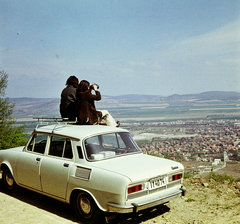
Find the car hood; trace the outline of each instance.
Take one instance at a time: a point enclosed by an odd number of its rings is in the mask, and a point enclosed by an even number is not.
[[[179,171],[184,169],[181,163],[170,160],[144,154],[132,154],[134,155],[129,155],[116,158],[109,159],[96,162],[94,162],[93,166],[96,167],[113,172],[123,175],[129,178],[132,182],[136,182],[150,179],[157,176],[171,173]]]

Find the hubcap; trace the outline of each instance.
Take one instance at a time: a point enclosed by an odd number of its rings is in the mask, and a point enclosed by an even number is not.
[[[91,204],[89,200],[85,197],[82,197],[80,200],[80,205],[82,210],[85,214],[89,214],[91,210]]]
[[[9,186],[12,186],[14,182],[12,175],[9,173],[7,173],[6,176],[6,181]]]

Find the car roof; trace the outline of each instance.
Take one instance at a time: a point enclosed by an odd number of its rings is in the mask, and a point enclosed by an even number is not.
[[[117,127],[113,127],[102,125],[85,125],[67,124],[51,124],[53,125],[48,125],[35,128],[34,132],[41,133],[54,134],[63,136],[78,140],[85,138],[89,136],[97,135],[102,134],[116,132],[128,132],[127,130]]]

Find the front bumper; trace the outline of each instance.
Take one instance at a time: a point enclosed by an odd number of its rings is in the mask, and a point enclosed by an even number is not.
[[[136,204],[134,203],[128,206],[123,206],[111,203],[107,203],[108,207],[108,212],[123,213],[127,213],[138,212],[138,211],[153,207],[158,205],[163,204],[169,201],[179,197],[181,196],[185,196],[186,189],[184,186],[180,186],[182,187],[175,193],[174,194],[168,195],[165,197],[159,198],[155,200],[146,203],[140,204]]]

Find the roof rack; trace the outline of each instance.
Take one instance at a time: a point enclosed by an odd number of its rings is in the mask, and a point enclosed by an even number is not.
[[[52,132],[53,135],[55,131],[55,128],[56,130],[59,124],[64,124],[66,126],[68,124],[73,124],[77,123],[77,117],[75,121],[70,120],[67,118],[58,118],[52,117],[54,118],[39,117],[35,117],[32,119],[37,119],[39,123],[40,124],[36,124],[38,125],[36,126],[34,131],[36,131],[36,129],[37,129],[39,125],[44,125],[44,124],[46,125],[50,123],[55,123],[57,124],[53,127]],[[75,139],[79,141],[79,139],[78,138],[65,135],[63,135],[74,139]],[[44,121],[47,120],[49,121]]]
[[[75,121],[71,120],[70,120],[67,118],[59,118],[51,117],[53,118],[48,117],[50,118],[46,117],[33,117],[33,119],[37,119],[39,123],[40,124],[37,124],[36,128],[40,125],[44,125],[44,124],[46,125],[50,123],[54,123],[61,124],[59,123],[63,124],[62,123],[66,125],[67,124],[76,124],[77,122],[77,117]]]

